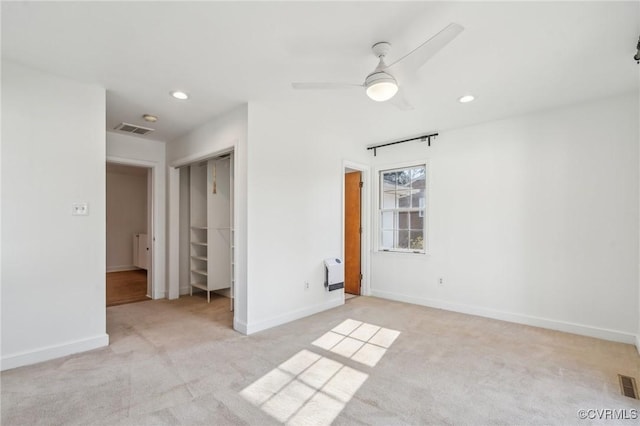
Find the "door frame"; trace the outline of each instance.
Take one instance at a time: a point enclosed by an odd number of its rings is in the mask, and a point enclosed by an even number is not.
[[[180,293],[180,167],[221,156],[229,153],[232,159],[231,188],[233,199],[232,205],[234,258],[232,273],[233,281],[233,297],[231,301],[233,314],[233,329],[247,335],[247,326],[239,311],[243,310],[246,315],[246,272],[245,259],[244,232],[246,215],[245,200],[237,195],[247,191],[241,191],[243,182],[239,173],[239,141],[235,140],[228,146],[218,150],[201,153],[180,158],[171,162],[168,166],[168,237],[169,244],[167,256],[168,262],[167,279],[168,299],[179,299]]]
[[[362,229],[361,240],[361,272],[363,276],[361,283],[360,294],[366,296],[371,295],[370,282],[370,237],[371,211],[370,207],[371,193],[370,168],[368,165],[347,160],[343,160],[341,180],[342,190],[342,206],[341,210],[342,220],[341,242],[342,250],[342,257],[344,260],[345,251],[345,174],[351,171],[357,171],[361,172],[361,178],[363,183],[363,187],[361,193],[361,225]]]
[[[161,284],[159,280],[162,275],[162,271],[158,270],[161,266],[158,256],[159,256],[158,249],[156,243],[156,236],[161,234],[162,230],[158,229],[159,223],[157,216],[158,212],[155,203],[157,195],[156,192],[156,184],[158,163],[151,161],[142,160],[111,156],[106,156],[106,163],[118,164],[136,167],[140,167],[148,169],[147,180],[147,218],[150,219],[147,224],[148,243],[151,248],[151,255],[148,260],[150,264],[147,267],[147,296],[153,299],[165,298],[161,288]]]

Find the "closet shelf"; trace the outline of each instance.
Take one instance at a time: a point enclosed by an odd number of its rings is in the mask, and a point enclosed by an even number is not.
[[[192,241],[191,244],[202,246],[207,246],[209,245],[205,242],[200,242]]]
[[[208,229],[208,227],[206,226],[191,226],[191,229],[204,230]]]
[[[192,269],[191,271],[198,274],[202,275],[207,276],[208,274],[206,270]]]
[[[207,283],[196,282],[192,282],[191,285],[193,287],[195,287],[203,290],[208,291]]]
[[[195,255],[191,256],[191,258],[203,261],[207,261],[207,257],[203,256],[198,256]]]

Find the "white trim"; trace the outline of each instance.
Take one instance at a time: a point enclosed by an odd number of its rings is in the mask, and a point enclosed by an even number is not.
[[[235,320],[234,317],[234,329],[244,334],[251,334],[274,327],[330,309],[340,306],[344,304],[343,298],[338,298],[323,303],[300,309],[266,319],[261,321],[245,324]]]
[[[245,335],[247,335],[247,324],[244,322],[239,320],[234,317],[233,326],[234,330],[239,332]]]
[[[177,168],[189,165],[198,162],[210,159],[224,155],[235,151],[238,144],[238,139],[234,139],[230,146],[220,150],[211,152],[212,151],[207,151],[207,152],[189,155],[178,159],[169,164],[169,167]]]
[[[121,266],[117,266],[107,267],[106,270],[107,273],[113,272],[117,272],[130,271],[137,270],[141,269],[133,265],[119,265]]]
[[[168,298],[171,300],[179,298],[180,292],[180,225],[180,169],[173,167],[169,167],[168,169],[167,220],[168,225],[167,240],[167,280]]]
[[[345,198],[344,175],[348,169],[360,171],[363,184],[363,189],[361,192],[361,224],[362,228],[361,241],[361,272],[363,276],[360,289],[361,295],[370,295],[370,279],[371,275],[370,258],[370,236],[371,198],[369,189],[371,185],[370,174],[370,168],[368,165],[347,160],[343,160],[342,173],[341,179],[342,185],[342,222],[342,239],[341,243],[342,247],[342,258],[344,259],[345,212]]]
[[[160,243],[165,239],[160,237],[164,234],[164,229],[161,229],[160,222],[158,216],[159,210],[165,206],[157,206],[158,197],[157,188],[161,182],[158,181],[159,171],[159,164],[155,161],[144,160],[114,156],[106,156],[106,162],[148,168],[150,169],[150,175],[147,175],[151,182],[151,199],[147,199],[148,208],[151,207],[151,221],[148,225],[149,242],[151,247],[151,255],[149,260],[151,264],[147,269],[151,286],[151,298],[156,299],[164,298],[165,291],[162,284],[162,279],[165,275],[163,268],[164,263],[162,259],[164,255],[164,247]]]
[[[477,306],[465,305],[432,299],[409,296],[397,293],[373,290],[372,295],[378,297],[440,309],[489,318],[520,324],[554,330],[628,344],[638,344],[638,337],[633,334],[621,331],[556,320],[490,309]]]
[[[635,341],[635,345],[639,355],[640,355],[640,334],[638,335],[636,335]]]
[[[96,336],[56,345],[52,345],[35,350],[4,356],[1,363],[1,369],[2,371],[54,359],[73,354],[108,346],[110,337],[106,334]]]

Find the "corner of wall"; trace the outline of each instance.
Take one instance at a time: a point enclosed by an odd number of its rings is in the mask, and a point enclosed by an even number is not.
[[[234,328],[246,334],[251,334],[284,324],[305,317],[330,309],[340,306],[344,304],[344,298],[340,298],[338,299],[332,299],[328,301],[301,309],[295,310],[279,315],[259,321],[257,321],[246,324],[234,321]]]

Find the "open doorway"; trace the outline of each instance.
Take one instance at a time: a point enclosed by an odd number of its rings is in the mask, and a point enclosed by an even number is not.
[[[106,306],[112,306],[148,300],[151,298],[151,260],[150,243],[152,215],[151,202],[152,187],[151,168],[141,167],[107,162],[106,170]]]
[[[199,160],[180,167],[180,264],[180,295],[189,295],[216,306],[228,306],[229,314],[225,321],[231,322],[233,318],[235,273],[234,234],[234,152],[230,151]]]

